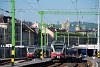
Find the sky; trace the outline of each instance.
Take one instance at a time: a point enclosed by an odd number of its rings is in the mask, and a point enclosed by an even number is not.
[[[38,21],[36,22],[40,22],[40,14],[39,16],[38,11],[42,10],[55,11],[64,11],[68,12],[67,11],[71,12],[84,11],[84,12],[88,11],[86,12],[91,11],[89,12],[94,11],[98,11],[98,0],[15,0],[15,18],[22,20],[33,22]],[[58,23],[58,20],[60,24],[61,23],[65,22],[68,17],[69,21],[69,22],[73,22],[79,20],[77,21],[81,21],[83,20],[84,22],[97,23],[97,15],[76,15],[78,14],[74,15],[56,15],[50,14],[47,14],[43,15],[43,22],[46,23],[50,24],[51,23],[56,23],[54,24]],[[7,16],[11,16],[11,13],[4,12],[6,11],[4,10],[12,12],[11,11],[11,0],[0,0],[0,9],[3,9],[2,11],[0,10],[0,14],[3,14]]]

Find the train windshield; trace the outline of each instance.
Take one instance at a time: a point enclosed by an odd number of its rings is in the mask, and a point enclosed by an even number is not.
[[[28,52],[31,53],[35,52],[34,51],[34,48],[28,48]]]
[[[54,45],[55,52],[56,51],[62,51],[63,47],[63,45]]]

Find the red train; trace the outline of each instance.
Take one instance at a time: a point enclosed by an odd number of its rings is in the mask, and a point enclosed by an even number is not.
[[[66,47],[65,43],[64,43],[61,41],[53,41],[51,45],[52,50],[51,53],[51,58],[54,59],[61,59],[65,58],[65,45]]]
[[[40,53],[42,50],[41,49],[37,47],[38,48],[32,47],[27,47],[27,57],[30,58],[40,58]]]
[[[33,58],[34,56],[34,52],[35,48],[33,47],[27,47],[27,57],[29,58]]]

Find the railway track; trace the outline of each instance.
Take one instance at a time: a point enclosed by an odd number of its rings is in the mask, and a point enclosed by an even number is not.
[[[29,67],[27,66],[31,67],[29,66],[36,67],[92,67],[92,62],[85,60],[83,60],[79,62],[80,61],[74,61],[78,59],[75,59],[72,63],[72,60],[69,60],[65,59],[63,60],[58,60],[57,62],[53,62],[53,60],[45,62],[39,63],[34,64],[25,66],[23,67]]]
[[[92,67],[93,63],[89,61],[86,60],[82,60],[80,61],[80,58],[66,58],[66,59],[62,59],[62,60],[56,60],[56,61],[55,60],[51,60],[46,62],[45,61],[40,63],[30,64],[30,65],[24,65],[23,67]],[[16,63],[23,63],[23,62],[28,62],[28,61],[31,61],[33,59],[27,58],[27,59],[25,58],[25,59],[16,59]],[[0,66],[6,65],[5,64],[9,64],[10,63],[10,60],[7,61],[6,62],[0,63]],[[77,61],[76,61],[77,60]],[[54,62],[55,61],[55,62]]]
[[[63,61],[57,62],[56,62],[51,65],[47,66],[44,67],[92,67],[92,63],[90,61],[86,61],[76,62],[64,61],[62,62]]]
[[[54,63],[53,65],[45,66],[46,67],[92,67],[92,63],[90,63],[88,64],[87,62],[83,63],[85,62],[78,63],[74,62],[76,63],[71,63],[66,62],[62,63]]]
[[[10,59],[1,59],[0,62],[0,66],[3,65],[10,63]]]
[[[29,61],[33,60],[30,58],[16,58],[15,61],[15,63],[20,63]],[[0,66],[7,65],[5,64],[10,64],[11,63],[11,59],[9,58],[10,59],[1,60],[0,62]]]

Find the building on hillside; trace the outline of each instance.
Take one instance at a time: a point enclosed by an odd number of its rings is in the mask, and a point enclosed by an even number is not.
[[[12,42],[12,35],[11,37],[12,33],[12,29],[11,31],[12,27],[11,25],[12,25],[11,21],[11,17],[7,16],[2,16],[4,15],[0,16],[0,46],[2,46],[7,44],[11,44]],[[22,45],[24,46],[34,45],[34,32],[28,25],[24,24],[25,21],[22,22]],[[21,21],[16,19],[15,20],[15,45],[17,46],[21,45],[20,43],[21,39]]]
[[[66,21],[67,26],[66,24],[66,28],[70,29],[69,30],[62,28],[56,28],[52,26],[48,26],[50,27],[46,26],[46,41],[47,45],[50,45],[52,42],[53,41],[55,40],[55,34],[56,32],[63,33],[63,32],[66,33],[65,36],[66,36],[65,41],[66,44],[69,45],[67,44],[72,45],[87,44],[87,43],[90,44],[96,44],[97,42],[97,32],[95,27],[95,29],[93,28],[83,28],[85,29],[81,28],[81,23],[79,24],[80,26],[78,27],[80,27],[77,31],[76,28],[76,24],[72,24],[71,22],[69,28],[67,23]],[[40,31],[39,27],[40,29],[40,24],[36,22],[34,23],[33,23],[32,27],[31,25],[32,29],[36,32],[33,34],[35,34],[34,38],[35,37],[34,43],[35,42],[36,45],[37,43],[40,47],[39,43],[40,45]],[[43,40],[42,38],[43,41],[43,45],[44,43],[44,36],[45,32],[43,31],[45,31],[45,27],[43,25],[42,27],[42,34]],[[63,37],[64,34],[59,35],[61,34],[59,34],[57,39],[60,40],[64,41],[64,36]],[[69,40],[68,37],[68,35],[69,36]],[[42,24],[44,25],[46,24]],[[69,35],[68,34],[69,32]]]
[[[69,22],[69,19],[67,17],[67,20],[62,24],[62,28],[67,30],[68,32],[70,24]]]

